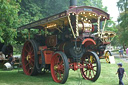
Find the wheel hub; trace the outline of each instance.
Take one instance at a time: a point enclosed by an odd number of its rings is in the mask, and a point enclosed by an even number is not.
[[[74,49],[73,49],[75,53],[75,54],[79,54],[82,53],[82,48],[78,47],[74,47]]]
[[[54,67],[54,70],[57,70],[58,68],[58,66],[56,64]]]
[[[28,54],[26,58],[27,61],[29,61],[31,57],[29,54]]]
[[[90,64],[87,64],[87,69],[92,70],[90,69],[94,69],[93,68],[92,64],[88,63]]]

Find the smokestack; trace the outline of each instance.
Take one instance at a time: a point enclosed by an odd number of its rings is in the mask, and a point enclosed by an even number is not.
[[[70,8],[74,8],[77,7],[77,0],[70,0]]]

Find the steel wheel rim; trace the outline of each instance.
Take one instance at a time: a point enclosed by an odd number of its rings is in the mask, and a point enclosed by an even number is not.
[[[89,55],[84,57],[83,56],[81,64],[85,66],[85,67],[80,69],[82,74],[83,78],[88,80],[92,80],[95,76],[97,72],[97,65],[95,57],[93,55]],[[93,56],[93,60],[92,62],[92,58]]]
[[[31,43],[32,42],[27,41],[24,45],[22,52],[22,61],[24,73],[27,75],[31,75],[34,69],[34,63],[35,65],[34,58],[34,48]]]
[[[60,54],[56,53],[53,57],[51,63],[51,68],[52,76],[54,81],[59,83],[63,80],[64,74],[64,65],[63,61],[64,63],[62,56]]]

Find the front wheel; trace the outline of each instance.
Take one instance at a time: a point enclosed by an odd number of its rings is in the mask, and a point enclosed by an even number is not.
[[[87,80],[95,81],[99,78],[101,70],[101,66],[99,58],[97,54],[93,52],[86,52],[81,59],[81,64],[84,65],[84,68],[81,68],[80,70],[83,78]]]
[[[105,56],[106,62],[109,63],[110,63],[109,57],[112,56],[112,55],[110,51],[106,51]]]
[[[67,57],[63,52],[58,51],[57,53],[56,51],[52,58],[51,63],[51,74],[54,81],[58,83],[64,84],[67,80],[69,72],[69,65]]]

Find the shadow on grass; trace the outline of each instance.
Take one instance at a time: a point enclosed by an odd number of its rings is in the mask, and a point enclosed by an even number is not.
[[[52,80],[51,73],[39,74],[35,76],[29,76],[25,75],[23,71],[18,72],[17,70],[6,71],[0,70],[0,83],[5,83],[10,85],[11,83],[13,85],[22,84],[26,82],[26,83],[29,82],[30,84],[30,82],[34,84],[32,85],[35,85],[37,83],[45,83],[43,82],[48,83],[50,81],[51,82],[55,82]]]
[[[54,82],[52,78],[51,73],[47,73],[43,74],[42,73],[35,76],[29,76],[25,75],[23,71],[18,72],[17,70],[6,71],[0,70],[0,85],[5,85],[3,84],[8,85],[8,84],[11,85],[59,85],[58,83]],[[69,76],[67,82],[63,85],[77,85],[81,82],[85,82],[85,81],[89,83],[92,81],[88,81],[84,79],[83,79],[80,73],[80,72],[81,71],[77,72],[70,71]],[[82,83],[81,85],[83,85]]]

